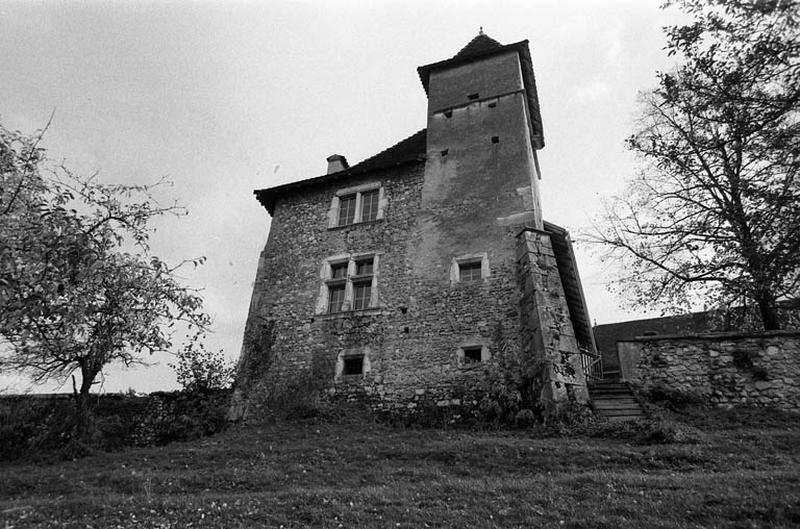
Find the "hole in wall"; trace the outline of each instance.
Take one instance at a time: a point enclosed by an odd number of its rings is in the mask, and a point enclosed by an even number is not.
[[[451,118],[452,116],[452,110],[448,110],[444,112],[444,116],[447,118]]]
[[[474,94],[470,94],[467,96],[469,100],[474,101],[472,100],[477,100],[479,97],[479,93],[472,93]]]
[[[404,306],[399,308],[402,314],[406,314],[408,312],[408,308]]]
[[[404,327],[404,333],[408,333],[410,332],[410,328],[408,327]]]
[[[441,156],[444,157],[448,155],[448,149],[445,149],[440,152]]]
[[[499,143],[499,136],[493,136],[491,137],[491,141],[494,145],[495,144]]]
[[[492,102],[488,104],[488,107],[491,108],[495,108],[497,104],[496,102]]]

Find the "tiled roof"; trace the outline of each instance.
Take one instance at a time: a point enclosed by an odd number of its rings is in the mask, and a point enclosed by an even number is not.
[[[426,134],[426,129],[422,129],[417,133],[345,170],[270,188],[253,191],[259,201],[268,211],[271,216],[274,210],[275,200],[282,193],[311,185],[324,183],[353,175],[361,174],[385,168],[424,160],[427,147]]]

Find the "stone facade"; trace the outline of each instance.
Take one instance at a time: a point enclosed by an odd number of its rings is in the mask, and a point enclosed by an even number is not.
[[[800,331],[772,331],[754,334],[721,333],[702,335],[650,337],[641,337],[618,342],[618,352],[622,377],[646,392],[656,388],[664,388],[720,406],[749,405],[771,407],[800,412]]]
[[[539,203],[537,150],[544,145],[527,42],[503,46],[481,34],[454,58],[418,69],[429,99],[428,128],[352,168],[341,155],[329,157],[329,174],[255,193],[273,217],[267,244],[261,255],[246,329],[232,416],[258,416],[293,399],[368,401],[376,409],[409,414],[425,403],[440,406],[477,405],[484,393],[531,395],[545,403],[547,412],[556,412],[561,400],[587,401],[584,374],[577,369],[578,335],[591,337],[585,306],[576,269],[560,267],[559,262],[575,262],[571,254],[558,261],[549,237],[559,237],[559,248],[569,248],[567,232],[546,228]],[[567,280],[573,294],[568,301],[562,281]]]

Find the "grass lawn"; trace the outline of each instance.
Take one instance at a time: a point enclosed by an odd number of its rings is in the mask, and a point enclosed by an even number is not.
[[[800,527],[800,421],[797,416],[763,413],[733,414],[697,412],[677,418],[692,432],[692,442],[647,445],[624,439],[572,434],[563,437],[542,429],[506,431],[472,431],[456,429],[407,429],[352,421],[344,424],[310,421],[233,428],[215,437],[157,448],[133,449],[54,464],[0,463],[0,529],[39,527],[112,528],[237,527],[390,527],[583,527],[587,528],[730,527]]]

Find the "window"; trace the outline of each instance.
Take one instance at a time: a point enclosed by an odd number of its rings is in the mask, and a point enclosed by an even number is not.
[[[363,373],[364,355],[356,356],[345,357],[343,360],[343,368],[342,375],[347,376],[362,375]]]
[[[339,198],[339,216],[338,224],[339,226],[351,224],[354,222],[356,206],[356,201],[357,195],[353,194]]]
[[[379,200],[379,190],[374,190],[362,194],[362,213],[361,218],[362,222],[376,220],[377,216]]]
[[[345,297],[346,286],[344,282],[337,284],[329,284],[328,287],[329,292],[328,299],[328,312],[330,313],[342,311]]]
[[[355,310],[362,310],[376,307],[378,302],[377,291],[377,275],[378,255],[373,255],[339,256],[328,259],[323,265],[321,272],[323,283],[322,289],[317,304],[317,313],[337,313]]]
[[[455,257],[451,260],[450,275],[450,280],[451,284],[460,283],[477,283],[481,282],[489,277],[490,271],[487,252],[482,253],[468,254]]]
[[[463,345],[458,348],[457,353],[458,364],[463,367],[476,366],[488,362],[490,358],[490,351],[486,345],[470,341],[468,345]]]
[[[329,213],[329,228],[353,225],[358,223],[375,221],[383,218],[383,209],[384,205],[383,190],[379,183],[373,183],[340,190],[334,195]]]
[[[481,280],[481,261],[475,262],[459,263],[459,280],[462,282],[478,281]]]
[[[464,364],[481,363],[481,358],[482,348],[478,346],[476,347],[469,347],[463,348]]]
[[[371,351],[370,346],[358,346],[341,350],[337,355],[336,364],[334,375],[334,381],[338,383],[360,383],[360,381],[369,376],[371,369],[370,357]]]

